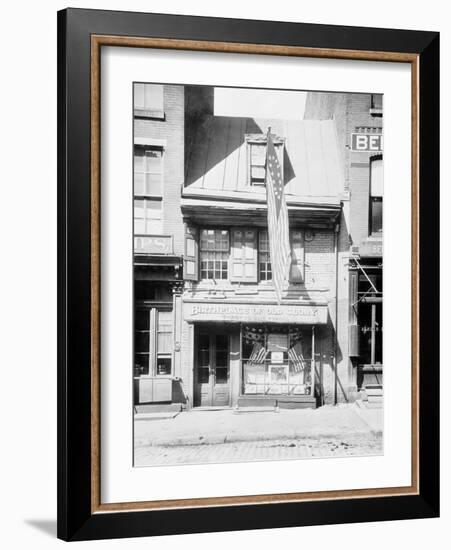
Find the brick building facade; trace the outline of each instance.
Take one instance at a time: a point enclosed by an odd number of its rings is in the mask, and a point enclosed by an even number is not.
[[[168,402],[181,391],[173,375],[178,357],[174,354],[174,305],[179,295],[182,282],[182,262],[184,246],[183,222],[180,210],[180,191],[184,183],[185,103],[185,91],[183,86],[141,84],[134,84],[134,292],[135,304],[134,327],[134,387],[136,403]]]
[[[363,156],[353,157],[346,146],[350,113],[347,98],[340,98],[341,104],[319,105],[309,96],[305,120],[290,121],[216,116],[214,112],[214,89],[207,87],[135,84],[134,138],[135,156],[135,228],[135,405],[137,409],[245,406],[315,407],[322,404],[352,401],[360,388],[350,339],[353,335],[350,296],[353,274],[350,246],[353,225],[359,224],[350,187],[357,189]],[[273,136],[283,173],[289,217],[292,264],[280,304],[273,288],[268,242],[264,160],[268,126]]]
[[[307,95],[305,119],[325,120],[330,119],[335,120],[343,162],[347,205],[349,232],[349,354],[354,376],[356,390],[371,401],[377,402],[382,399],[383,377],[382,341],[383,335],[383,317],[382,313],[383,287],[382,269],[383,265],[383,116],[382,95],[338,93],[312,93]]]

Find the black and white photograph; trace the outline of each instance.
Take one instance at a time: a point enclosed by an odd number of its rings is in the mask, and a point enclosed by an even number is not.
[[[154,82],[133,82],[133,251],[134,295],[133,424],[134,467],[320,458],[349,458],[383,454],[384,391],[383,368],[383,94],[223,87]]]
[[[148,550],[267,550],[301,548],[347,550],[356,545],[372,550],[403,548],[424,550],[435,540],[449,540],[451,521],[450,461],[451,369],[447,365],[451,298],[450,271],[451,135],[445,122],[451,118],[451,27],[445,3],[434,0],[406,5],[390,1],[256,2],[78,0],[39,2],[6,3],[3,11],[2,162],[2,397],[2,547],[8,550],[59,550],[64,542],[83,542],[83,550]]]

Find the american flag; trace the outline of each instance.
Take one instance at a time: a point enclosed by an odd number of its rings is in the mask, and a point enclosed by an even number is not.
[[[281,168],[270,131],[268,129],[267,142],[266,169],[266,184],[268,211],[268,230],[273,283],[275,290],[278,303],[280,304],[282,296],[283,287],[285,282],[288,278],[291,261],[291,252],[289,238],[289,228],[287,204],[285,199],[283,177]]]
[[[252,365],[257,365],[261,364],[265,361],[267,353],[267,351],[265,347],[260,343],[259,342],[255,342],[249,359],[249,364]]]
[[[295,345],[288,350],[288,356],[294,367],[294,371],[297,373],[304,371],[305,367],[305,363],[304,358],[301,351],[298,355],[298,352]]]

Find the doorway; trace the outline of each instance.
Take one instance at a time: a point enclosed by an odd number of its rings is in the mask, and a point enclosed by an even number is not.
[[[194,407],[216,407],[221,406],[225,407],[230,406],[230,365],[229,360],[230,342],[229,335],[225,332],[212,332],[211,330],[207,332],[202,331],[198,331],[195,340],[194,387]]]

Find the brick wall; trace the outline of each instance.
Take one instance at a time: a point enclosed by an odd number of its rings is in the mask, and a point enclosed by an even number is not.
[[[164,235],[174,235],[174,253],[178,255],[183,254],[184,243],[182,218],[180,208],[180,200],[184,179],[184,86],[178,85],[164,85],[164,107],[165,119],[161,120],[146,118],[134,118],[134,133],[135,137],[167,140],[163,155],[164,170],[163,187],[163,227]]]
[[[345,181],[345,189],[350,191],[349,233],[353,244],[359,245],[364,238],[368,237],[369,213],[369,172],[371,153],[351,152],[351,134],[359,127],[365,127],[382,128],[382,117],[375,117],[370,114],[371,94],[331,93],[310,92],[307,96],[304,118],[321,120],[334,118],[336,124],[339,147],[341,155]]]
[[[313,231],[313,241],[305,240],[305,286],[307,290],[315,290],[326,289],[330,291],[333,285],[334,277],[334,234],[332,230],[327,231],[319,230]]]
[[[370,115],[371,101],[371,94],[324,93],[310,92],[307,97],[304,119],[335,119],[338,140],[343,166],[346,192],[343,198],[343,214],[339,238],[338,285],[338,302],[337,323],[338,327],[337,370],[336,383],[332,366],[333,344],[333,330],[330,338],[324,335],[322,339],[322,372],[326,403],[333,402],[335,390],[339,401],[353,401],[357,392],[354,367],[348,357],[349,289],[348,283],[349,245],[360,245],[362,241],[368,237],[369,223],[370,162],[374,154],[366,152],[351,152],[351,134],[361,127],[382,128],[383,118]],[[332,326],[335,322],[335,301],[331,291],[329,305]]]

